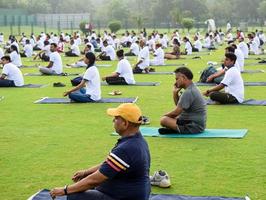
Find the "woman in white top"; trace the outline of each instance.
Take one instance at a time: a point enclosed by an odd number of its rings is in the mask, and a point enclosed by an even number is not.
[[[99,72],[95,65],[95,60],[96,60],[95,56],[92,52],[88,52],[85,56],[84,61],[87,65],[87,68],[85,73],[81,81],[77,86],[70,90],[65,92],[62,96],[68,96],[74,102],[78,102],[83,103],[99,101],[101,98],[101,84]]]
[[[18,67],[21,67],[22,65],[21,58],[17,48],[17,46],[13,45],[12,44],[10,48],[11,52],[10,54],[11,62]]]
[[[122,85],[135,84],[135,82],[133,72],[130,64],[128,60],[124,58],[124,51],[121,49],[116,52],[116,54],[119,60],[116,71],[113,74],[102,78],[102,80],[107,82],[108,84],[113,85]]]

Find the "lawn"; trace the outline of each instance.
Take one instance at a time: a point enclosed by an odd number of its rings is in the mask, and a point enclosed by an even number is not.
[[[2,200],[21,200],[25,199],[42,188],[51,188],[71,183],[71,176],[76,171],[102,162],[118,138],[110,135],[113,130],[112,119],[106,115],[106,108],[115,107],[119,104],[98,104],[42,105],[32,103],[38,99],[45,96],[54,97],[62,97],[63,92],[71,88],[70,77],[25,77],[25,83],[50,84],[47,88],[33,89],[0,88],[0,95],[5,97],[0,103],[1,112],[0,125],[0,192]],[[197,195],[232,196],[244,197],[247,193],[254,200],[264,199],[266,195],[266,148],[265,116],[266,107],[232,106],[208,106],[207,128],[249,129],[246,137],[242,139],[181,139],[147,138],[152,158],[151,165],[151,174],[156,170],[165,169],[169,174],[173,185],[168,189],[151,188],[153,193],[163,193]],[[172,86],[175,80],[173,75],[136,75],[136,81],[161,81],[161,86],[150,87],[102,86],[102,96],[106,98],[111,90],[119,90],[123,92],[122,97],[139,96],[137,103],[141,108],[145,116],[149,116],[151,120],[150,126],[159,126],[159,119],[165,113],[174,108],[172,97]],[[196,60],[188,59],[166,62],[179,64],[186,63],[195,75],[194,82],[199,79],[199,71],[204,68],[209,60],[218,61],[223,58],[223,46],[220,50]],[[245,87],[245,98],[266,99],[265,87]],[[266,81],[266,74],[244,74],[243,79],[247,81]],[[97,62],[101,64],[113,64],[108,68],[99,68],[102,77],[115,70],[117,61],[111,62]],[[34,62],[27,57],[22,63],[29,65],[40,64],[45,65],[48,63]],[[65,88],[52,88],[52,83],[61,81],[66,84]],[[173,71],[176,66],[155,68],[159,71]],[[64,64],[72,63],[76,59],[63,57]],[[85,69],[65,69],[65,72],[83,72]],[[265,69],[266,65],[261,66],[250,66],[245,69]],[[30,72],[37,72],[37,69],[22,69],[23,73]],[[257,61],[247,60],[250,64]],[[207,88],[201,87],[199,90],[203,91]],[[136,60],[130,60],[132,65]]]

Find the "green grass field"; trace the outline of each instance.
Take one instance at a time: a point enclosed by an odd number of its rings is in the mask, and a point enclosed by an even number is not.
[[[51,188],[71,183],[71,176],[76,171],[102,162],[118,138],[109,135],[113,130],[112,118],[106,115],[106,108],[115,107],[119,104],[98,104],[42,105],[32,103],[38,99],[45,96],[54,97],[62,97],[63,92],[71,88],[70,77],[25,77],[25,83],[35,83],[50,84],[47,88],[33,89],[0,88],[0,95],[5,97],[0,103],[1,112],[0,123],[0,192],[2,200],[21,200],[25,199],[42,188]],[[172,185],[170,189],[151,188],[153,193],[163,193],[197,195],[232,196],[244,197],[248,193],[252,200],[263,200],[266,195],[266,160],[265,151],[266,143],[265,120],[266,107],[230,106],[208,106],[208,113],[207,128],[249,129],[248,135],[243,139],[180,139],[146,138],[149,145],[152,159],[151,164],[151,173],[162,168],[170,174]],[[102,96],[106,98],[111,90],[119,90],[123,92],[123,97],[139,96],[137,104],[141,107],[143,114],[150,117],[151,121],[150,126],[159,126],[159,120],[162,115],[174,108],[172,97],[172,86],[175,80],[173,75],[136,75],[135,80],[140,81],[161,81],[161,86],[150,87],[102,86]],[[184,59],[166,62],[179,64],[186,63],[195,75],[194,82],[199,79],[199,71],[206,67],[207,60],[220,61],[223,57],[223,47],[209,56],[202,56],[201,60]],[[245,98],[266,99],[265,87],[245,87]],[[266,74],[244,74],[242,78],[246,81],[266,81]],[[113,65],[109,68],[99,68],[102,77],[115,70],[117,61],[112,62],[98,62]],[[27,58],[23,60],[23,64],[28,65],[41,64],[45,65],[48,63],[34,62]],[[52,83],[61,81],[68,86],[64,88],[53,88]],[[157,71],[172,71],[177,67],[156,67]],[[83,72],[85,69],[65,69],[65,72]],[[245,69],[265,69],[266,65],[261,66],[250,66]],[[76,59],[63,57],[64,65]],[[30,72],[37,72],[37,69],[22,69],[23,73]],[[249,60],[245,62],[253,63],[257,61]],[[199,90],[203,91],[207,88],[201,87]],[[131,64],[136,63],[132,59]]]

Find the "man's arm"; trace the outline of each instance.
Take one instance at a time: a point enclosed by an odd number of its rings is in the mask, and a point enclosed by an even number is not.
[[[178,102],[180,97],[179,93],[181,90],[181,88],[177,88],[176,85],[177,84],[174,84],[173,93],[173,98],[175,106],[176,106]]]
[[[164,115],[165,116],[172,118],[176,118],[177,117],[182,113],[183,110],[178,104],[175,109],[173,111],[169,112]]]
[[[220,84],[204,92],[203,95],[208,96],[209,96],[211,92],[218,91],[222,90],[225,86],[226,85]]]
[[[44,53],[44,50],[42,50],[37,54],[36,55],[33,59],[33,60],[37,60],[35,59],[42,53]]]
[[[211,75],[207,78],[207,82],[210,82],[214,79],[224,74],[225,74],[225,70],[223,69]]]
[[[6,78],[6,74],[2,74],[0,78],[2,80]]]
[[[119,77],[120,74],[117,72],[113,72],[112,75],[107,76],[103,77],[102,78],[103,82],[104,80],[105,82],[106,78],[116,77]]]
[[[53,62],[51,61],[50,61],[47,67],[47,68],[51,68],[53,66]]]
[[[83,78],[81,82],[81,83],[72,89],[68,91],[66,91],[63,95],[63,96],[67,96],[68,95],[72,92],[76,91],[84,87],[85,86],[85,82],[86,82]]]
[[[100,163],[99,165],[97,165],[88,169],[78,171],[73,175],[72,180],[75,182],[77,182],[86,177],[89,175],[90,175],[98,170],[99,170],[99,169],[101,165]]]
[[[108,179],[109,178],[104,175],[98,170],[97,171],[83,179],[82,180],[67,187],[67,189],[63,188],[58,188],[52,189],[50,193],[53,199],[54,198],[57,196],[61,196],[65,195],[65,191],[69,194],[73,193],[86,191],[86,190],[94,188],[102,183]]]

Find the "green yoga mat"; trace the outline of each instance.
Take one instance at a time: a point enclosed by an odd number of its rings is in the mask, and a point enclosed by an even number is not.
[[[203,133],[195,134],[174,134],[160,135],[158,132],[158,127],[141,127],[140,130],[143,136],[148,137],[152,137],[171,138],[242,138],[247,134],[248,130],[246,129],[206,129]],[[113,133],[110,135],[117,135],[117,133]]]

